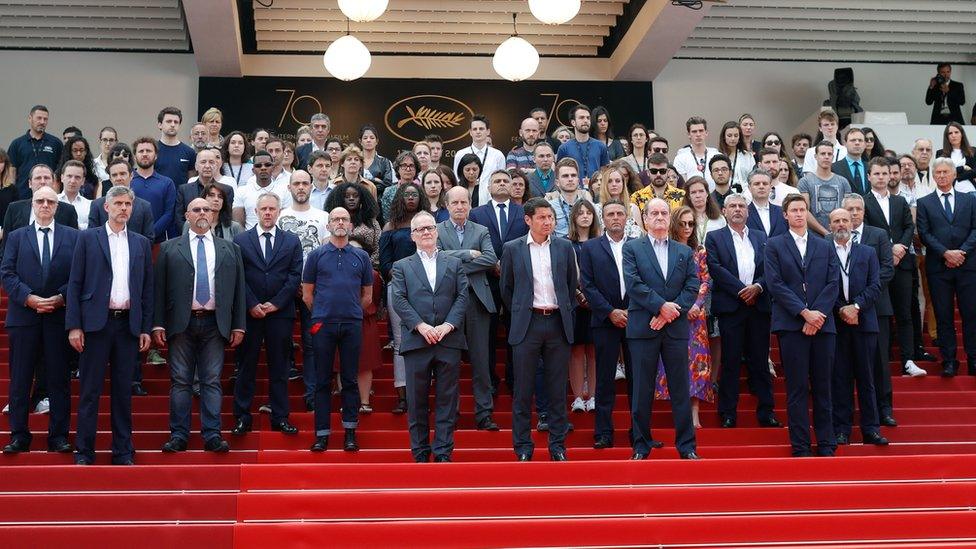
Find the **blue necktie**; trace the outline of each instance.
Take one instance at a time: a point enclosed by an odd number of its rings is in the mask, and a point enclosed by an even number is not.
[[[195,279],[196,291],[196,301],[202,306],[209,302],[210,296],[206,250],[204,241],[205,237],[201,235],[198,235],[196,266],[196,275]]]
[[[264,253],[266,262],[270,261],[272,254],[272,249],[271,232],[264,232],[262,236],[265,238],[265,246]]]
[[[953,213],[951,205],[949,201],[950,193],[943,193],[944,207],[948,217],[951,222],[953,217]]]
[[[856,162],[853,162],[853,177],[856,183],[858,188],[853,191],[859,193],[864,186],[861,174],[860,165],[860,161]]]
[[[499,234],[503,239],[507,233],[508,222],[506,210],[506,206],[503,202],[502,204],[498,204],[499,212]]]
[[[43,241],[41,257],[42,279],[46,281],[49,275],[51,259],[51,253],[49,235],[51,229],[47,227],[40,229],[43,234]]]

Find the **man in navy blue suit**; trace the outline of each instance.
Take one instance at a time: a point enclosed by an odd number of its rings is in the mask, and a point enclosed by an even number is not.
[[[65,326],[71,346],[79,353],[80,396],[78,412],[75,463],[81,465],[93,464],[98,407],[107,368],[110,364],[111,385],[112,463],[123,465],[134,465],[134,451],[132,443],[131,384],[137,364],[137,351],[144,352],[149,348],[153,311],[153,278],[151,244],[147,238],[126,228],[135,198],[133,191],[126,187],[112,187],[106,196],[105,207],[108,213],[107,225],[87,229],[79,235],[75,249],[68,283]]]
[[[806,200],[801,194],[790,194],[784,199],[783,208],[790,231],[768,240],[765,253],[765,276],[772,303],[772,331],[778,334],[786,378],[788,423],[793,456],[812,456],[809,419],[809,394],[813,396],[814,425],[817,438],[817,455],[830,456],[835,453],[836,445],[832,422],[831,379],[835,350],[835,327],[833,313],[840,280],[837,256],[828,241],[808,230],[807,221],[808,210]]]
[[[255,390],[257,361],[261,345],[265,344],[267,358],[272,430],[291,435],[297,434],[298,429],[288,422],[289,410],[287,385],[289,363],[288,359],[296,311],[295,300],[301,281],[303,253],[300,240],[292,233],[277,229],[276,224],[280,211],[280,199],[272,192],[259,197],[255,208],[259,222],[251,229],[235,237],[235,243],[241,248],[245,277],[245,298],[248,315],[242,349],[241,369],[234,388],[234,414],[237,422],[231,433],[240,436],[252,429],[251,405]]]
[[[837,332],[832,391],[833,426],[837,445],[849,444],[853,420],[853,394],[856,381],[860,412],[860,424],[864,442],[868,444],[887,445],[889,441],[880,435],[879,412],[874,382],[873,367],[876,356],[879,322],[875,309],[877,301],[881,296],[880,264],[875,250],[870,245],[854,243],[852,236],[853,217],[847,209],[839,208],[829,214],[830,227],[840,270],[840,288],[834,310]]]
[[[633,385],[632,407],[633,451],[632,460],[645,460],[654,446],[650,428],[652,402],[658,362],[664,362],[676,433],[676,446],[681,459],[698,459],[689,393],[688,342],[689,331],[687,313],[696,299],[700,284],[691,248],[669,239],[670,208],[664,200],[655,197],[645,205],[644,222],[649,231],[648,236],[632,240],[623,246],[622,261],[625,284],[629,300],[626,332],[632,363]]]
[[[723,211],[727,221],[727,227],[707,233],[705,241],[706,255],[709,273],[713,279],[711,313],[717,317],[721,339],[722,375],[719,380],[718,411],[722,428],[736,427],[739,392],[739,373],[743,356],[745,354],[753,389],[757,398],[757,413],[759,425],[765,427],[782,427],[775,417],[771,375],[767,366],[769,356],[770,306],[764,271],[764,254],[767,238],[764,232],[746,226],[747,209],[745,197],[734,194],[726,197]],[[758,179],[766,176],[752,174]]]
[[[762,168],[756,167],[747,177],[749,189],[752,200],[748,207],[747,225],[750,230],[761,231],[768,237],[777,236],[786,232],[788,228],[780,207],[770,202],[770,196],[772,176],[769,172]]]
[[[958,310],[962,318],[963,344],[967,357],[968,375],[976,375],[976,256],[976,195],[955,191],[954,186],[956,172],[952,159],[940,158],[932,162],[932,172],[937,188],[935,192],[917,200],[918,232],[927,251],[925,264],[931,298],[937,322],[938,342],[943,363],[943,376],[950,377],[956,375],[959,365],[956,356],[956,332],[954,324],[954,297],[958,302]]]
[[[4,453],[28,452],[32,438],[28,423],[30,395],[36,363],[44,361],[50,408],[47,446],[49,451],[67,453],[73,451],[68,439],[70,416],[70,374],[66,359],[65,318],[64,309],[68,278],[78,231],[53,221],[59,202],[56,194],[50,187],[42,187],[33,193],[32,206],[35,220],[33,224],[13,231],[8,235],[0,270],[4,289],[9,297],[5,323],[10,339],[10,385],[9,389],[11,442],[2,449]]]

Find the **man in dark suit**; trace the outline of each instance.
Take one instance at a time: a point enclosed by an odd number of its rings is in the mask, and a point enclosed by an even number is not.
[[[722,427],[735,427],[737,420],[737,407],[739,396],[739,374],[743,355],[746,355],[748,370],[757,399],[757,413],[759,425],[765,427],[782,427],[781,423],[775,418],[771,375],[768,368],[770,323],[770,301],[765,287],[764,254],[767,239],[765,233],[746,226],[747,208],[745,198],[739,194],[726,197],[724,212],[727,222],[727,227],[707,233],[705,241],[706,255],[709,273],[713,279],[711,313],[717,317],[721,339],[722,375],[719,380],[718,411]]]
[[[205,199],[197,198],[189,203],[185,216],[189,223],[189,232],[162,244],[155,266],[155,287],[153,339],[158,347],[169,346],[172,386],[170,392],[170,440],[163,445],[163,452],[181,452],[186,450],[189,436],[192,397],[191,390],[195,371],[200,382],[201,431],[206,451],[225,452],[230,448],[220,435],[221,390],[220,380],[225,344],[235,349],[243,340],[246,315],[244,293],[244,270],[239,248],[228,240],[214,237],[210,223],[210,205]]]
[[[937,76],[930,79],[925,98],[925,105],[932,105],[930,124],[935,125],[944,125],[952,121],[964,124],[961,107],[965,102],[965,95],[963,83],[950,80],[952,69],[950,63],[940,63],[937,67]]]
[[[956,375],[959,365],[956,356],[956,332],[954,322],[954,300],[958,300],[958,310],[962,319],[963,343],[967,357],[968,375],[976,375],[976,256],[976,198],[973,194],[957,192],[953,187],[955,179],[955,166],[950,158],[938,158],[931,163],[937,190],[917,200],[918,232],[927,251],[925,265],[929,283],[929,290],[937,321],[938,341],[943,363],[943,376],[950,377]]]
[[[539,140],[533,152],[533,157],[536,167],[526,175],[526,195],[530,197],[542,197],[551,192],[557,190],[553,166],[555,158],[555,151],[552,146],[546,140]]]
[[[19,228],[24,227],[32,223],[34,218],[31,199],[24,199],[10,203],[4,215],[2,227],[2,234],[7,235]],[[51,168],[43,164],[38,164],[31,168],[28,184],[32,193],[42,187],[54,188],[54,175]],[[78,222],[77,213],[74,207],[56,208],[54,222],[78,230]],[[0,242],[0,253],[7,239],[3,238]]]
[[[623,352],[628,401],[632,400],[632,369],[626,338],[628,300],[623,275],[623,245],[631,239],[626,237],[625,230],[629,207],[618,200],[609,200],[602,205],[604,236],[584,242],[579,260],[580,268],[580,285],[591,310],[591,327],[596,361],[594,449],[614,447],[612,414],[616,396],[615,378],[617,361]],[[655,441],[659,448],[662,443]]]
[[[862,157],[866,144],[864,133],[861,129],[852,127],[847,130],[844,143],[847,149],[847,156],[833,163],[831,167],[832,172],[846,179],[849,183],[853,192],[862,196],[868,193],[870,187],[868,183],[867,164]]]
[[[127,226],[128,230],[141,234],[151,241],[155,240],[154,223],[151,204],[144,199],[136,197]],[[108,170],[112,186],[118,186],[129,187],[132,179],[132,173],[131,168],[126,160],[122,158],[116,158],[109,163]],[[93,201],[89,212],[88,223],[89,229],[107,223],[107,213],[104,207],[105,197],[98,197]]]
[[[391,270],[393,306],[399,316],[403,334],[400,349],[405,361],[408,405],[408,420],[411,450],[416,463],[429,462],[432,452],[435,462],[450,462],[454,444],[454,434],[459,402],[459,371],[462,351],[466,348],[463,326],[468,299],[468,282],[460,259],[437,251],[437,226],[433,216],[424,210],[411,219],[412,238],[417,247],[417,253],[395,262]],[[433,447],[429,440],[429,396],[432,376],[436,378],[435,401],[435,435]]]
[[[915,231],[915,224],[909,204],[903,196],[892,194],[889,187],[890,177],[890,162],[882,158],[875,158],[870,161],[868,166],[871,191],[864,196],[866,224],[879,228],[887,233],[892,246],[893,262],[893,275],[888,284],[888,292],[895,323],[903,373],[913,377],[926,376],[926,371],[918,367],[912,359],[916,358],[912,314],[912,294],[913,278],[916,268],[916,259],[912,245]],[[887,371],[890,348],[879,344],[880,362]]]
[[[280,200],[275,193],[268,193],[258,198],[256,209],[258,223],[251,229],[235,237],[234,241],[240,248],[244,266],[246,306],[248,312],[245,337],[241,346],[241,368],[235,384],[234,397],[234,414],[237,422],[231,434],[241,436],[252,429],[251,405],[255,390],[257,362],[260,349],[264,342],[267,358],[272,430],[291,435],[297,434],[298,429],[288,422],[289,410],[287,385],[289,363],[288,359],[296,313],[295,298],[301,281],[303,256],[301,242],[295,234],[275,228],[280,211]]]
[[[35,224],[15,230],[9,234],[0,269],[4,289],[9,297],[5,325],[9,334],[10,354],[10,382],[9,389],[11,442],[2,449],[4,453],[28,452],[32,438],[28,423],[31,387],[36,365],[43,360],[50,406],[50,412],[47,447],[49,451],[67,453],[73,451],[68,439],[70,416],[70,372],[66,361],[65,318],[64,306],[68,279],[78,231],[56,223],[53,216],[59,205],[57,195],[50,187],[40,187],[32,197]]]
[[[233,204],[234,188],[229,185],[215,181],[220,176],[219,169],[220,162],[219,151],[212,149],[203,149],[197,153],[195,164],[197,175],[196,181],[189,182],[178,187],[175,206],[176,225],[181,231],[185,221],[185,213],[187,205],[193,200],[201,197],[204,189],[209,183],[215,183],[223,190],[226,202]]]
[[[445,199],[451,218],[438,224],[437,244],[442,253],[456,257],[462,261],[462,268],[468,279],[468,302],[465,312],[465,335],[469,359],[472,370],[472,386],[475,403],[475,420],[477,430],[498,431],[499,427],[492,418],[493,406],[491,374],[494,368],[494,357],[489,354],[490,340],[497,338],[497,333],[490,331],[491,315],[498,313],[486,273],[494,271],[497,260],[487,228],[469,220],[470,202],[467,190],[462,187],[455,187],[447,191]]]
[[[782,209],[769,201],[771,187],[772,176],[769,172],[761,168],[756,168],[748,176],[748,185],[752,200],[748,207],[748,215],[746,224],[750,230],[763,232],[767,237],[777,236],[786,232],[788,227],[782,213]]]
[[[311,131],[312,141],[301,146],[295,151],[299,162],[299,169],[307,170],[310,156],[313,151],[324,151],[326,148],[326,142],[329,138],[331,122],[328,115],[321,113],[316,113],[310,118],[309,127]]]
[[[132,440],[131,383],[137,364],[137,353],[149,349],[153,313],[153,282],[151,242],[143,236],[127,230],[126,226],[135,196],[131,189],[116,186],[107,192],[105,205],[109,219],[108,224],[86,230],[79,235],[73,257],[68,287],[65,324],[69,343],[79,353],[80,395],[78,411],[75,462],[80,465],[93,464],[98,407],[107,368],[111,363],[111,386],[112,460],[114,464],[130,465],[134,463]]]
[[[691,249],[668,238],[670,208],[664,200],[655,197],[645,205],[644,222],[649,231],[647,237],[633,240],[623,245],[622,260],[625,284],[629,300],[626,334],[631,355],[633,379],[632,415],[633,429],[633,460],[647,459],[652,448],[651,425],[651,409],[658,362],[664,362],[675,428],[676,446],[681,459],[698,459],[689,393],[688,346],[688,326],[687,311],[694,304],[700,285]]]
[[[860,411],[860,425],[864,444],[888,445],[888,441],[880,435],[878,409],[874,385],[873,364],[877,350],[878,319],[874,312],[876,300],[882,295],[877,255],[871,247],[852,242],[852,216],[848,210],[838,208],[829,214],[830,230],[840,270],[840,288],[834,310],[837,333],[832,389],[832,404],[833,426],[837,445],[849,445],[854,414],[853,395],[856,382]]]
[[[514,389],[513,406],[513,439],[515,452],[519,461],[531,461],[534,446],[530,434],[530,418],[537,366],[542,362],[544,387],[547,394],[549,429],[549,453],[553,461],[566,461],[565,437],[568,430],[566,391],[570,353],[574,332],[575,293],[578,283],[575,253],[571,243],[566,239],[551,238],[556,223],[552,206],[544,198],[532,198],[524,204],[524,222],[529,228],[529,235],[504,244],[502,259],[501,295],[506,308],[511,312],[511,326],[507,339],[513,350]]]
[[[808,211],[806,199],[797,193],[786,197],[783,204],[784,214],[790,228],[787,233],[770,239],[766,245],[765,260],[765,274],[772,305],[771,330],[778,334],[785,371],[788,421],[792,454],[798,457],[811,456],[808,395],[813,395],[814,422],[819,455],[830,456],[835,453],[836,445],[832,421],[831,390],[831,374],[835,351],[835,329],[833,311],[840,281],[837,257],[829,242],[809,230],[807,224]]]

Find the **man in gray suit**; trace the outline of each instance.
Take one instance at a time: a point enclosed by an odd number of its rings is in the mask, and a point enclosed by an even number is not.
[[[490,329],[491,314],[496,313],[497,309],[485,274],[496,266],[497,259],[492,246],[488,228],[468,220],[468,215],[471,209],[469,195],[464,187],[454,187],[447,192],[445,199],[451,218],[438,224],[437,246],[442,253],[461,259],[462,269],[467,276],[469,292],[465,320],[465,334],[472,374],[476,426],[477,430],[498,431],[499,427],[492,419],[493,408],[491,370],[494,364],[494,357],[490,356],[490,338],[497,336]]]
[[[186,451],[189,434],[191,406],[191,387],[194,371],[198,371],[201,387],[200,409],[202,433],[206,451],[227,452],[230,445],[220,435],[221,388],[220,379],[225,344],[235,348],[241,343],[245,330],[246,318],[244,270],[240,251],[234,243],[213,236],[210,223],[210,205],[204,198],[191,200],[185,213],[190,224],[189,231],[162,244],[155,265],[155,315],[152,335],[158,347],[169,344],[172,385],[170,393],[170,440],[163,445],[162,450],[169,453]]]
[[[551,238],[556,223],[552,205],[543,198],[532,198],[524,204],[524,217],[530,233],[504,244],[501,267],[500,292],[505,306],[511,313],[511,323],[508,336],[513,349],[514,388],[513,409],[513,437],[514,449],[519,461],[531,461],[534,447],[530,434],[530,417],[536,370],[541,358],[543,365],[543,384],[548,395],[549,451],[552,461],[566,461],[565,439],[568,428],[566,399],[570,346],[573,342],[575,295],[578,284],[578,271],[573,246],[567,239]]]
[[[459,401],[458,383],[461,351],[466,349],[463,326],[468,297],[468,283],[460,259],[437,251],[437,227],[433,216],[425,211],[415,215],[411,221],[411,236],[417,247],[417,253],[395,262],[391,270],[392,304],[400,319],[402,332],[400,351],[405,361],[408,408],[408,421],[412,452],[416,462],[428,462],[433,451],[435,462],[450,462],[454,444],[454,433]],[[429,414],[428,399],[432,374],[436,377],[435,439],[432,447],[429,441]]]

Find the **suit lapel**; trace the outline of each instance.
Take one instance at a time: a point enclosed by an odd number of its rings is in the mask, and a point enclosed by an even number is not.
[[[37,236],[38,230],[35,223],[31,225],[33,234],[31,236],[32,240],[30,240],[29,245],[33,252],[34,256],[40,266],[41,260],[40,253],[38,245],[38,240]],[[52,258],[53,256],[53,249],[52,251]]]
[[[433,288],[431,288],[428,278],[421,259],[417,253],[416,253],[410,257],[410,262],[415,274],[422,282],[427,289],[433,294]]]
[[[96,237],[103,252],[105,258],[107,262],[111,265],[111,258],[109,246],[107,238],[107,228],[103,225],[98,228],[96,233]]]
[[[528,242],[532,235],[528,234],[525,236],[520,238],[519,241],[521,243],[520,247],[524,253],[524,263],[526,270],[526,276],[532,277],[533,270],[532,263],[530,247],[528,246]]]
[[[64,227],[56,227],[53,237],[53,241],[51,244],[51,257],[53,261],[53,259],[57,252],[64,239]]]
[[[664,278],[666,282],[671,276],[675,268],[675,264],[677,263],[678,251],[676,245],[673,241],[669,239],[668,244],[668,270],[667,277]]]
[[[890,232],[891,224],[888,222],[881,205],[874,193],[871,191],[865,199],[866,208],[874,210],[874,214],[884,225],[883,229],[887,232]],[[889,194],[889,209],[888,216],[892,215],[891,206],[891,198]]]
[[[644,238],[641,248],[645,250],[645,253],[648,257],[649,262],[663,281],[667,281],[665,277],[660,264],[657,259],[655,251],[649,238]]]
[[[190,247],[190,241],[191,237],[187,233],[186,238],[182,238],[177,245],[177,249],[191,267],[191,268],[195,268],[192,258]]]
[[[441,287],[441,283],[445,276],[446,272],[446,264],[443,257],[438,253],[435,265],[435,287],[430,290],[434,293],[436,289]]]
[[[738,268],[738,264],[736,251],[734,243],[734,236],[731,227],[726,226],[721,232],[723,245],[725,246],[732,260],[730,263],[730,271],[737,279],[739,275]],[[754,231],[750,230],[748,237],[753,244],[755,250],[755,242],[753,238]],[[755,254],[758,255],[758,250]]]
[[[248,238],[256,252],[257,256],[264,261],[264,255],[259,236],[256,227],[248,232]]]

